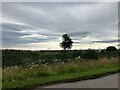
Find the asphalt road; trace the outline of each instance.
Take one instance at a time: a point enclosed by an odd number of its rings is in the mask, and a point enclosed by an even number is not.
[[[118,88],[118,74],[119,73],[110,75],[95,79],[86,80],[74,82],[68,83],[58,84],[47,86],[41,87],[43,88]],[[40,87],[38,87],[35,89],[39,89]]]

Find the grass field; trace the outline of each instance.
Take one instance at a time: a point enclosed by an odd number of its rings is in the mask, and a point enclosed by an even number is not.
[[[112,58],[114,59],[106,59],[94,60],[82,61],[72,60],[72,62],[58,62],[49,64],[47,63],[44,64],[34,63],[29,64],[23,67],[24,66],[16,66],[8,67],[3,69],[3,89],[6,88],[25,88],[34,87],[39,85],[40,86],[53,83],[62,82],[67,82],[71,81],[87,79],[92,78],[98,77],[103,75],[113,73],[118,71],[119,70],[118,65],[118,59]]]

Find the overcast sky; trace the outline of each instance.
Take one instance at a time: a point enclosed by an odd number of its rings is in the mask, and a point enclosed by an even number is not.
[[[50,3],[44,2],[46,3],[40,2],[25,2],[22,3],[18,2],[9,2],[3,3],[2,4],[2,22],[0,22],[1,25],[2,23],[2,37],[3,43],[2,47],[4,48],[19,49],[42,50],[51,49],[57,49],[55,50],[61,49],[59,45],[60,42],[62,42],[61,36],[65,33],[66,33],[70,36],[74,43],[72,49],[89,49],[87,48],[96,49],[105,48],[112,45],[117,47],[118,41],[118,3],[116,2],[102,2],[97,3],[93,2],[70,2],[55,2],[48,2]]]

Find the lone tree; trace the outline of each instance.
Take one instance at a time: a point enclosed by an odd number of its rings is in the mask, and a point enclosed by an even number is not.
[[[63,40],[61,44],[60,42],[61,49],[62,47],[65,51],[67,48],[69,49],[73,48],[72,47],[73,42],[70,37],[66,34],[63,34],[62,39]]]

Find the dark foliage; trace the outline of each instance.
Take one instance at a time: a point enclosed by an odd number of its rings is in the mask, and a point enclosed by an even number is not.
[[[116,47],[112,46],[110,46],[106,48],[106,51],[117,51]]]
[[[85,59],[96,59],[97,61],[98,57],[98,51],[92,50],[90,49],[86,51],[82,54],[82,58]]]
[[[64,51],[60,50],[52,51],[33,51],[17,50],[2,50],[2,65],[3,67],[14,66],[26,65],[26,63],[33,63],[40,64],[49,63],[64,62],[68,62],[75,61],[77,57],[79,57],[84,60],[90,60],[93,59],[91,60],[95,59],[96,60],[100,58],[114,58],[112,57],[117,58],[120,54],[120,50],[116,51],[107,52],[106,50],[98,51],[100,50],[70,50]]]
[[[73,42],[70,37],[66,34],[63,34],[62,38],[63,40],[61,44],[60,42],[60,46],[65,50],[68,48],[69,50],[72,46]]]

